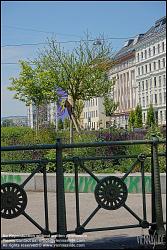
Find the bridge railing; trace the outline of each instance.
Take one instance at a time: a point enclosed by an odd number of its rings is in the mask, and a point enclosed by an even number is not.
[[[25,160],[9,160],[1,161],[1,165],[16,164],[38,164],[25,181],[20,185],[13,183],[5,183],[1,185],[1,200],[2,204],[1,211],[1,217],[5,219],[12,219],[22,214],[33,224],[40,230],[41,234],[48,235],[66,235],[70,233],[81,234],[88,232],[134,228],[137,227],[148,228],[150,234],[165,235],[163,216],[160,177],[159,158],[166,156],[166,152],[159,152],[158,145],[166,143],[166,140],[161,140],[154,136],[151,140],[139,140],[117,141],[102,142],[63,144],[61,139],[57,139],[55,144],[41,145],[28,145],[24,146],[19,145],[2,147],[0,151],[13,151],[45,149],[55,149],[55,159],[51,160],[47,159]],[[28,215],[25,210],[27,203],[27,196],[24,187],[38,171],[39,172],[43,173],[45,226],[44,228]],[[151,150],[151,154],[146,154],[143,152],[138,155],[125,155],[91,156],[80,157],[73,155],[63,160],[63,152],[65,149],[112,146],[125,145],[133,146],[136,145],[148,145]],[[79,195],[78,180],[79,168],[87,172],[97,183],[94,193],[97,204],[97,206],[87,219],[81,225],[80,218],[80,212]],[[100,209],[113,210],[119,209],[120,207],[124,207],[129,213],[137,219],[138,223],[134,224],[118,226],[87,229],[86,226],[93,217]],[[121,178],[110,176],[100,179],[84,164],[87,161],[105,160],[114,159],[123,159],[128,158],[134,159],[134,161],[125,174]],[[66,162],[72,162],[74,166],[75,180],[76,226],[73,230],[69,231],[67,228],[66,215],[66,209],[64,183],[64,176],[63,163]],[[128,195],[128,190],[124,181],[127,177],[134,169],[137,164],[140,164],[140,168],[142,181],[142,203],[143,217],[138,216],[126,203]],[[46,166],[50,161],[56,164],[56,190],[57,222],[57,232],[51,232],[49,228],[48,203],[47,192],[47,177]],[[151,188],[152,218],[150,222],[147,219],[145,181],[145,161],[147,158],[151,158]]]

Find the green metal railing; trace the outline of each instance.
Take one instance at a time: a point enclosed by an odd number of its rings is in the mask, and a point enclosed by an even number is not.
[[[61,139],[57,139],[56,144],[52,145],[46,145],[12,146],[2,147],[0,151],[15,151],[39,149],[55,149],[55,160],[42,159],[34,160],[12,160],[4,161],[2,160],[1,165],[14,164],[27,164],[32,163],[38,165],[25,181],[20,185],[15,184],[15,187],[10,183],[2,184],[1,191],[1,199],[2,203],[1,212],[1,217],[11,219],[16,217],[21,214],[23,215],[40,230],[42,234],[49,235],[66,235],[71,233],[80,234],[87,232],[92,232],[110,230],[126,229],[139,227],[144,228],[148,228],[150,234],[165,235],[165,231],[163,217],[159,163],[158,158],[166,156],[165,152],[158,152],[158,144],[166,144],[166,140],[160,140],[154,136],[152,140],[140,140],[101,142],[69,144],[63,144]],[[26,202],[24,187],[27,183],[37,172],[42,172],[43,174],[45,218],[45,228],[43,228],[25,212]],[[80,157],[75,156],[63,159],[63,150],[66,149],[92,147],[100,147],[121,145],[128,146],[147,144],[151,149],[151,154],[127,155],[98,156]],[[97,206],[87,219],[81,225],[80,218],[80,212],[79,195],[78,180],[79,168],[87,172],[97,183],[94,193],[97,202]],[[86,228],[87,224],[100,209],[115,210],[121,207],[124,207],[129,213],[137,219],[138,223],[134,224],[118,226],[98,228]],[[118,159],[123,159],[128,158],[134,159],[134,161],[127,171],[121,178],[109,176],[102,179],[100,179],[88,168],[83,164],[87,161]],[[75,180],[76,216],[76,227],[72,231],[67,230],[66,213],[65,192],[64,187],[64,179],[63,162],[72,162],[74,166]],[[142,181],[142,203],[143,217],[141,218],[125,203],[128,196],[128,191],[124,181],[133,170],[137,164],[140,164],[140,168]],[[57,223],[57,232],[51,232],[49,228],[48,203],[47,196],[47,179],[46,166],[48,162],[53,162],[56,166],[56,189]],[[145,160],[150,157],[151,158],[152,202],[152,219],[150,223],[147,219],[145,183]],[[14,195],[22,201],[23,207],[19,204],[16,209],[15,204],[11,199],[11,195]],[[15,189],[22,193],[22,197],[17,197]]]

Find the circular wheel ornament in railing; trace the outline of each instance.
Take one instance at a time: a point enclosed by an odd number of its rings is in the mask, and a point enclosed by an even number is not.
[[[1,217],[7,219],[12,219],[17,217],[22,214],[26,207],[27,203],[27,197],[26,193],[22,187],[15,183],[5,183],[1,185]]]
[[[126,184],[119,178],[114,176],[109,176],[100,180],[96,186],[94,193],[95,194],[95,198],[98,204],[103,208],[109,210],[115,210],[119,208],[125,204],[127,198],[128,192]]]

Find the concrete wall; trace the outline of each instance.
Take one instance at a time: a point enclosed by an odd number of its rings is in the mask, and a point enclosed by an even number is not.
[[[93,192],[95,188],[96,184],[96,182],[90,175],[86,174],[79,174],[79,192],[88,193]],[[141,193],[142,182],[141,181],[141,175],[140,173],[136,173],[134,174],[130,174],[125,180],[125,182],[128,188],[129,193]],[[27,173],[8,173],[2,172],[1,177],[1,183],[9,182],[13,182],[19,184],[20,184],[31,174]],[[41,173],[37,173],[25,186],[25,190],[28,191],[43,191],[43,177]],[[75,183],[74,174],[65,174],[64,182],[65,188],[65,192],[74,192],[75,190]],[[56,190],[56,177],[54,173],[48,173],[47,176],[47,181],[48,191],[51,192],[55,192]],[[148,173],[145,174],[145,179],[146,193],[151,193],[151,175]],[[161,191],[162,193],[166,193],[166,174],[162,172],[161,177]],[[96,176],[100,179],[110,175],[108,174],[96,174]],[[111,174],[111,176],[115,176],[120,177],[124,175],[125,174]]]

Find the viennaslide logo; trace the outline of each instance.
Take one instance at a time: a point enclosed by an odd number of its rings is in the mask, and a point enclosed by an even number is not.
[[[163,245],[167,244],[165,242],[166,235],[162,234],[164,235],[158,235],[154,234],[156,235],[143,235],[137,236],[137,240],[138,244],[143,246],[150,245]]]

